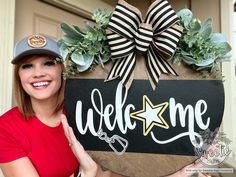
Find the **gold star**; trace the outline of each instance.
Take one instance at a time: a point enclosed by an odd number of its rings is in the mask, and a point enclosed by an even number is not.
[[[139,111],[131,113],[130,116],[133,118],[143,121],[143,133],[145,137],[150,131],[153,127],[154,125],[157,126],[167,129],[169,128],[169,126],[166,122],[162,116],[162,114],[168,106],[168,102],[163,102],[165,103],[159,104],[154,106],[151,101],[150,101],[146,95],[144,95],[143,98],[143,109]]]

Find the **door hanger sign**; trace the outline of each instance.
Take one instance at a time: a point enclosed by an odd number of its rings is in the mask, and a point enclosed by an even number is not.
[[[224,109],[224,90],[222,81],[216,80],[160,80],[157,88],[154,92],[151,88],[148,80],[134,80],[132,85],[127,91],[119,81],[107,82],[105,84],[103,79],[67,79],[65,93],[65,105],[68,121],[72,127],[77,138],[86,150],[97,151],[110,151],[120,156],[127,152],[164,154],[187,155],[195,155],[194,148],[203,146],[203,138],[199,132],[206,130],[213,131],[219,127],[221,123]]]

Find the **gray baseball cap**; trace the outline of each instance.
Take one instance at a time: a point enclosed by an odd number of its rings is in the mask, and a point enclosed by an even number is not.
[[[33,54],[48,54],[52,55],[56,57],[60,57],[61,55],[59,47],[56,41],[46,36],[35,34],[24,38],[16,43],[14,50],[14,57],[12,61],[10,62],[13,64],[15,64],[21,59],[25,56]]]

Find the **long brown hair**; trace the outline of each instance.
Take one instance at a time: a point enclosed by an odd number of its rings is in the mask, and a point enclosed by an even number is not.
[[[35,56],[47,56],[48,58],[48,55],[28,55],[17,62],[14,67],[14,91],[16,100],[18,107],[18,108],[23,115],[26,120],[27,120],[36,113],[34,111],[33,109],[30,97],[25,91],[22,86],[21,81],[19,75],[19,70],[21,66],[26,60],[30,59]],[[54,110],[53,114],[55,114],[59,111],[63,109],[64,105],[64,91],[65,81],[61,75],[62,82],[60,87],[58,91],[57,98],[56,106]],[[63,72],[64,66],[61,62],[62,70]]]

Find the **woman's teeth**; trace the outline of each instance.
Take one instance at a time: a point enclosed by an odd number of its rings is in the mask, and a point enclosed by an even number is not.
[[[40,87],[45,86],[49,84],[49,82],[36,82],[38,83],[33,83],[33,86],[36,87]]]

